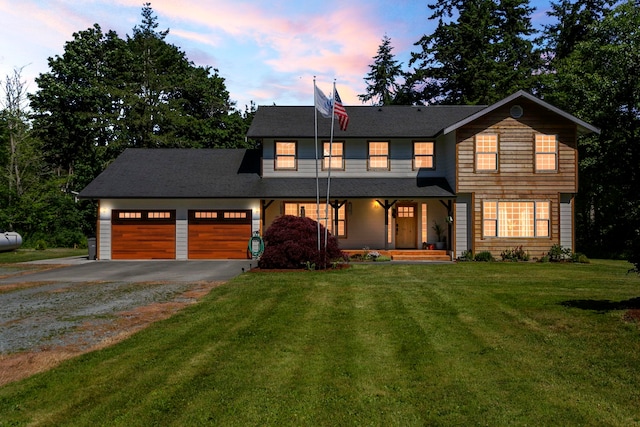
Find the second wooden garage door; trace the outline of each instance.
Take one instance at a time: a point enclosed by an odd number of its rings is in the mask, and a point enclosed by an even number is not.
[[[214,210],[208,211],[200,210],[189,211],[188,252],[188,259],[248,259],[248,243],[251,236],[251,210],[245,210]]]

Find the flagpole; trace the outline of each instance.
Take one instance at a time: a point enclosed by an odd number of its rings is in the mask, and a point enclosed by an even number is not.
[[[314,118],[315,140],[315,166],[316,188],[316,208],[317,230],[317,249],[319,253],[321,249],[321,239],[320,216],[320,211],[319,202],[320,198],[319,191],[319,181],[318,158],[318,120],[317,116],[318,112],[317,107],[316,109],[317,103],[316,76],[313,77],[314,89]]]
[[[327,190],[326,194],[325,217],[325,256],[326,258],[326,253],[328,241],[329,210],[330,196],[331,167],[332,157],[332,148],[334,132],[335,112],[335,102],[336,83],[334,78],[333,86],[332,101],[331,126],[330,132],[329,151],[329,164],[327,174]],[[334,232],[335,235],[335,229]]]

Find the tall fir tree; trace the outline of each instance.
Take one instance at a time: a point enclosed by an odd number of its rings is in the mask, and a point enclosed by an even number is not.
[[[366,93],[357,96],[363,103],[371,101],[372,105],[388,105],[396,103],[396,96],[398,93],[400,85],[397,80],[403,76],[402,68],[402,64],[396,60],[392,52],[391,39],[385,34],[378,49],[376,56],[373,57],[374,63],[369,66],[370,71],[364,79],[367,83]]]
[[[604,12],[602,17],[591,17],[588,25],[577,24],[579,29],[563,28],[568,34],[580,34],[569,53],[553,62],[554,68],[548,77],[544,89],[545,98],[601,128],[601,136],[579,140],[580,178],[580,190],[576,199],[577,244],[580,249],[596,256],[624,255],[632,251],[640,262],[640,197],[637,190],[640,186],[640,173],[638,167],[640,163],[640,64],[640,11],[635,0],[627,0]],[[581,22],[576,16],[562,18],[567,22]]]
[[[526,0],[439,0],[428,7],[434,12],[429,19],[438,19],[438,26],[432,34],[423,36],[415,45],[420,47],[421,51],[413,53],[408,66],[415,66],[407,81],[414,102],[432,104],[490,104],[520,89],[528,90],[534,87],[535,72],[540,66],[540,59],[532,39],[535,33],[530,18],[533,11]]]

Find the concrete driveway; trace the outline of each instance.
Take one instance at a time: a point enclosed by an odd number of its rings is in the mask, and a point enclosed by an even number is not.
[[[48,260],[32,262],[33,264],[56,265],[56,268],[32,273],[28,273],[0,279],[0,284],[34,282],[90,282],[97,281],[138,283],[151,281],[174,282],[180,282],[223,281],[228,280],[258,265],[256,260],[218,260],[196,261],[178,261],[174,260],[162,261],[91,261],[84,257],[75,257],[56,260]]]

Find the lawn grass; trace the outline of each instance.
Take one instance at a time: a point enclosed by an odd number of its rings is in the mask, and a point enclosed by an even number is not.
[[[51,371],[0,388],[0,425],[120,425],[124,426],[247,425],[563,425],[640,425],[640,324],[625,320],[625,307],[639,307],[640,277],[626,274],[630,264],[617,261],[595,261],[590,265],[517,263],[461,263],[453,265],[355,265],[349,269],[329,272],[247,273],[212,291],[203,301],[113,347],[76,358]]]
[[[88,249],[54,248],[42,250],[28,249],[23,249],[5,252],[0,252],[0,264],[25,262],[32,261],[67,257],[88,255]]]

